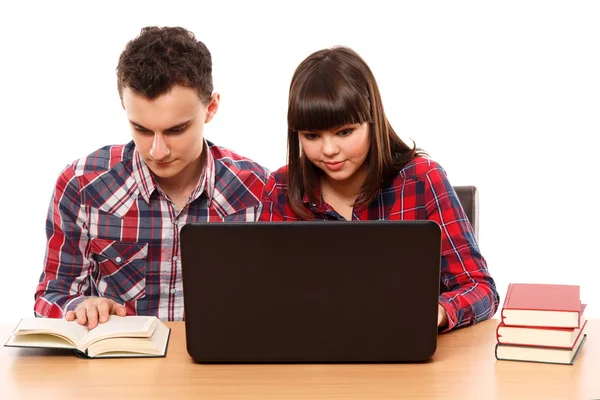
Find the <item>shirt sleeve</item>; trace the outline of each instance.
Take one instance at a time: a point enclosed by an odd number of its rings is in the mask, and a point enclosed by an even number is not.
[[[85,214],[82,210],[78,181],[75,175],[73,167],[67,167],[61,174],[57,182],[53,193],[46,220],[46,229],[47,241],[43,272],[36,290],[35,297],[34,311],[36,316],[45,317],[60,318],[69,309],[74,309],[90,292],[90,270],[92,266],[87,256],[88,236]]]
[[[428,172],[425,192],[426,206],[428,219],[436,221],[440,225],[442,233],[441,282],[439,302],[446,311],[448,318],[448,324],[443,331],[472,324],[491,318],[498,308],[499,298],[494,281],[490,275],[485,261],[476,242],[472,227],[453,188],[449,182],[445,172],[441,167],[437,166]]]
[[[285,195],[278,190],[275,174],[271,173],[261,195],[261,205],[259,209],[259,221],[272,221],[279,222],[285,220],[284,214],[281,210],[281,207],[285,207]],[[283,204],[282,201],[282,196],[283,198]]]

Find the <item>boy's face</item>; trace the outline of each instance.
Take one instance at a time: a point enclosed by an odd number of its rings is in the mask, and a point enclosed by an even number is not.
[[[198,165],[202,154],[204,139],[203,131],[204,125],[212,119],[218,108],[219,94],[213,94],[208,105],[203,104],[194,89],[180,86],[174,86],[171,91],[152,100],[137,94],[128,88],[123,89],[122,102],[130,123],[133,139],[137,149],[145,163],[154,174],[159,184],[167,184],[171,186],[178,186],[187,184],[202,167]]]

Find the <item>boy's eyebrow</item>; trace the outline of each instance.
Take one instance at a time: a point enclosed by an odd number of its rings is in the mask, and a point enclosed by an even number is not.
[[[164,131],[173,130],[179,129],[189,124],[192,120],[191,118],[190,120],[188,120],[173,126],[166,129]],[[133,125],[137,126],[145,130],[151,131],[147,128],[131,119],[129,119],[129,122]]]

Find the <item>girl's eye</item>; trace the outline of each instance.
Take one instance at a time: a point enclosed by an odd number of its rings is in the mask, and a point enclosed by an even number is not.
[[[354,131],[351,129],[346,129],[344,130],[343,130],[339,132],[338,131],[338,135],[344,137],[349,135]]]
[[[304,137],[309,140],[314,140],[318,138],[319,136],[318,134],[312,133],[306,133],[308,134],[303,134]]]

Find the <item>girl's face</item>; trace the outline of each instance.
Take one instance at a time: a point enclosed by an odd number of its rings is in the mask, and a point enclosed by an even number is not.
[[[355,179],[363,176],[361,172],[370,148],[370,140],[369,123],[345,125],[334,129],[322,131],[307,131],[303,130],[298,132],[299,138],[304,154],[312,163],[325,172],[332,183],[340,184],[349,183]]]

